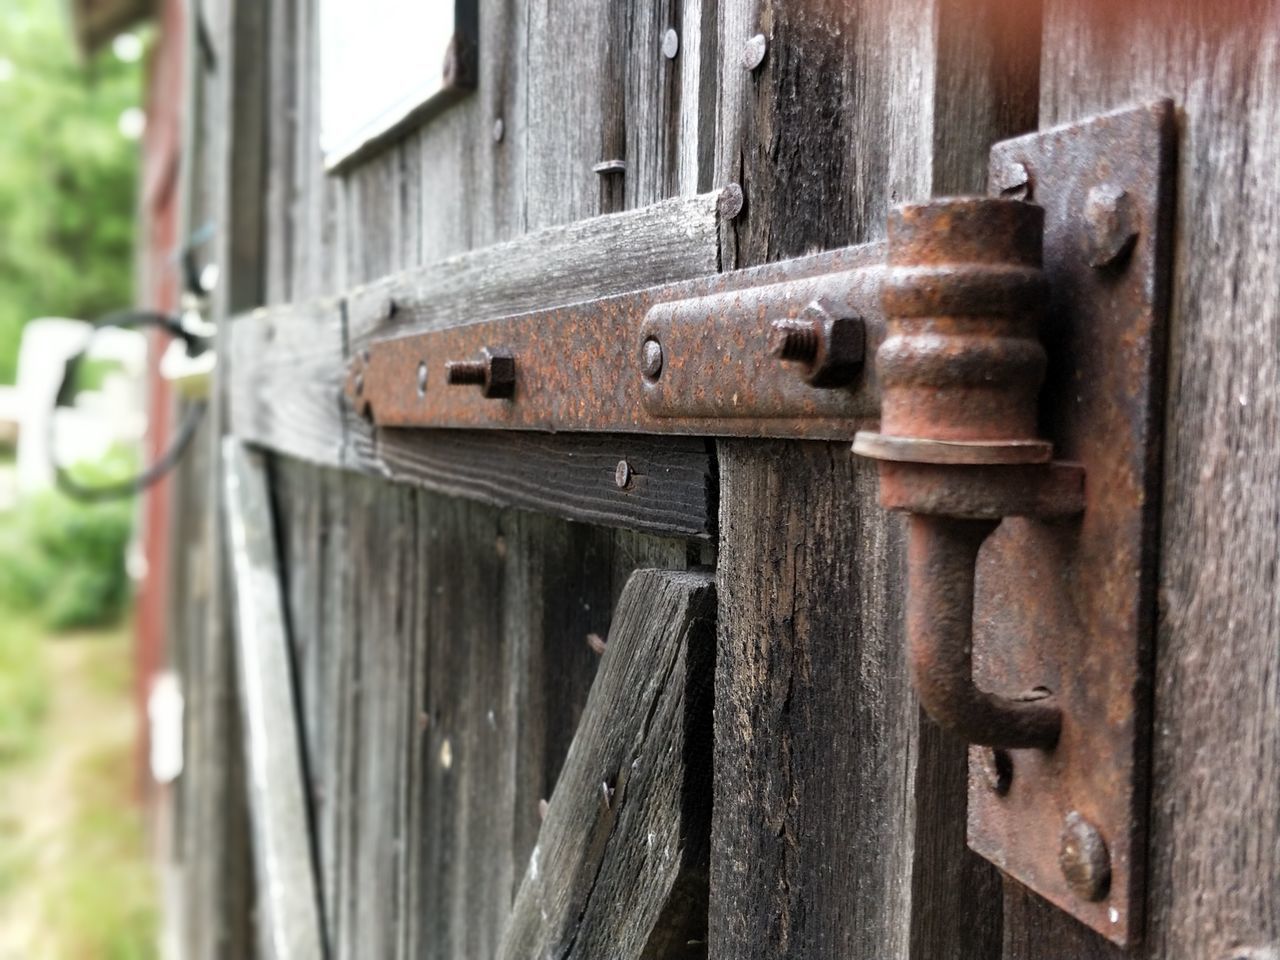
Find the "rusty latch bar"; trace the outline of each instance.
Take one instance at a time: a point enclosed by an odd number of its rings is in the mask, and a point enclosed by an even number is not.
[[[884,246],[877,243],[543,311],[373,341],[351,363],[346,392],[357,411],[379,427],[440,427],[850,439],[859,426],[873,422],[878,408],[874,379],[863,360],[881,338],[880,277]]]
[[[992,198],[945,199],[901,207],[891,216],[888,241],[539,312],[374,341],[351,364],[346,393],[359,412],[380,427],[451,427],[854,439],[856,452],[879,462],[882,505],[909,514],[907,645],[915,688],[930,716],[970,744],[969,844],[1001,869],[1118,944],[1141,937],[1160,413],[1174,144],[1173,107],[1161,101],[996,145],[992,152]]]

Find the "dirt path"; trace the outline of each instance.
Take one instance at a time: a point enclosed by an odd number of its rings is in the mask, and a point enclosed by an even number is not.
[[[36,754],[16,766],[0,770],[0,840],[20,875],[0,904],[0,960],[61,960],[54,922],[47,913],[59,877],[64,875],[75,852],[71,847],[78,810],[80,772],[96,758],[118,754],[129,758],[135,720],[127,697],[101,678],[108,658],[130,655],[122,638],[89,635],[48,641],[46,647],[51,685],[51,699]],[[119,777],[131,777],[130,769],[120,769]]]

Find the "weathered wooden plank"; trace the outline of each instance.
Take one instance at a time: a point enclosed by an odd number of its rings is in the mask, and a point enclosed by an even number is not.
[[[500,506],[513,506],[580,521],[659,534],[709,538],[714,532],[717,490],[711,452],[704,439],[585,435],[569,438],[543,434],[458,431],[388,431],[376,446],[380,473],[388,479]],[[627,462],[630,481],[619,488],[616,475],[620,462]]]
[[[697,440],[656,441],[613,437],[523,437],[445,432],[373,431],[350,414],[341,395],[347,355],[358,347],[351,334],[359,309],[378,332],[410,322],[414,327],[457,319],[464,303],[468,318],[528,309],[715,271],[716,261],[715,197],[705,195],[662,203],[641,211],[547,230],[516,241],[410,271],[354,294],[349,304],[326,298],[245,315],[234,320],[231,347],[231,422],[236,434],[266,448],[328,466],[340,466],[439,491],[593,522],[670,534],[708,536],[714,527],[714,484],[710,450]],[[637,480],[622,490],[613,483],[613,471],[621,459],[627,459]],[[396,302],[395,320],[377,320],[369,304]]]
[[[206,485],[203,542],[206,546],[201,572],[207,594],[206,621],[182,640],[190,646],[190,689],[199,690],[189,712],[189,764],[182,775],[189,781],[190,808],[184,811],[191,837],[185,886],[187,954],[195,960],[254,955],[257,936],[258,952],[269,953],[255,928],[252,906],[256,895],[247,822],[242,730],[239,720],[229,617],[227,571],[221,533],[221,438],[225,425],[225,376],[218,375],[202,432],[204,476],[191,479]],[[261,301],[264,276],[262,203],[266,128],[266,65],[267,11],[261,4],[221,4],[207,26],[217,45],[217,61],[196,86],[202,100],[196,159],[188,169],[189,188],[200,192],[193,210],[218,225],[210,261],[220,265],[220,281],[213,298],[213,316],[219,323],[217,350],[225,357],[229,352],[226,318]]]
[[[619,602],[607,647],[517,897],[497,956],[515,958],[537,956],[638,958],[704,956],[708,843],[711,680],[714,655],[714,579],[705,573],[642,570],[633,574]]]
[[[586,300],[645,286],[718,272],[717,193],[666,200],[640,209],[578,221],[533,232],[503,243],[465,253],[352,290],[348,302],[351,348],[356,349],[369,337],[434,328]]]
[[[1041,123],[1050,126],[1153,97],[1172,97],[1181,114],[1160,553],[1146,943],[1131,955],[1168,960],[1258,958],[1280,956],[1280,596],[1275,589],[1280,507],[1280,293],[1274,280],[1274,252],[1280,244],[1280,198],[1274,186],[1280,148],[1280,7],[1271,2],[1229,2],[1210,6],[1157,2],[1115,7],[1047,0]],[[1122,953],[1011,886],[1006,903],[1008,960],[1120,957]]]
[[[235,625],[237,675],[246,754],[261,937],[275,959],[323,957],[324,952],[316,886],[293,675],[265,462],[232,436],[223,443],[222,463],[225,520]]]
[[[982,958],[998,953],[1000,907],[996,874],[964,849],[964,750],[919,716],[902,664],[900,527],[878,509],[874,479],[840,445],[728,442],[719,445],[722,490],[715,822],[713,826],[711,956],[739,960],[769,957]],[[1019,50],[1036,44],[1037,6],[933,0],[800,3],[738,0],[721,4],[716,180],[741,182],[747,203],[723,244],[726,265],[746,266],[822,248],[879,238],[890,204],[939,192],[982,192],[989,143],[1035,125],[1036,63]],[[768,50],[756,70],[743,69],[741,51],[755,34],[765,34]]]

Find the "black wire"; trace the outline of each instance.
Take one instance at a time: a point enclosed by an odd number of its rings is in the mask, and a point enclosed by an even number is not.
[[[140,473],[123,481],[100,485],[85,485],[74,479],[66,467],[57,462],[54,441],[54,417],[50,417],[48,450],[58,489],[72,498],[87,502],[97,502],[132,497],[150,487],[175,467],[187,450],[201,421],[207,405],[203,400],[191,404],[184,413],[176,435],[166,451],[152,464]],[[195,355],[206,349],[205,341],[183,327],[180,317],[163,312],[144,310],[121,310],[104,315],[93,322],[91,331],[83,348],[67,360],[55,399],[54,407],[70,403],[78,370],[97,331],[106,327],[129,329],[141,327],[157,327],[184,341],[189,355]]]

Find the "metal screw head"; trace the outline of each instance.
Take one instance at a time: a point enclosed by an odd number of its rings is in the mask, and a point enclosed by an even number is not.
[[[505,124],[502,116],[495,119],[492,130],[492,134],[494,142],[500,142],[504,139],[505,131]]]
[[[1071,811],[1065,819],[1060,841],[1059,865],[1068,885],[1075,894],[1086,901],[1095,902],[1104,899],[1108,893],[1111,877],[1111,869],[1108,849],[1104,839],[1097,828],[1076,811]]]
[[[420,397],[425,395],[428,379],[428,370],[425,361],[419,363],[417,371],[417,389]]]
[[[615,484],[620,489],[626,489],[631,484],[632,476],[632,470],[627,460],[623,459],[618,462],[615,472]]]
[[[659,379],[664,365],[664,357],[661,345],[656,339],[650,338],[644,341],[642,352],[642,372],[645,378],[651,382]]]
[[[666,59],[671,60],[677,56],[679,49],[679,36],[674,28],[668,28],[663,35],[661,50]]]
[[[766,55],[768,47],[767,38],[762,34],[757,34],[749,39],[744,46],[740,59],[740,64],[743,69],[752,72],[760,67]]]
[[[1086,248],[1089,264],[1099,269],[1114,264],[1131,251],[1138,234],[1138,227],[1132,198],[1122,189],[1112,184],[1103,184],[1090,189],[1085,202],[1084,217]]]

